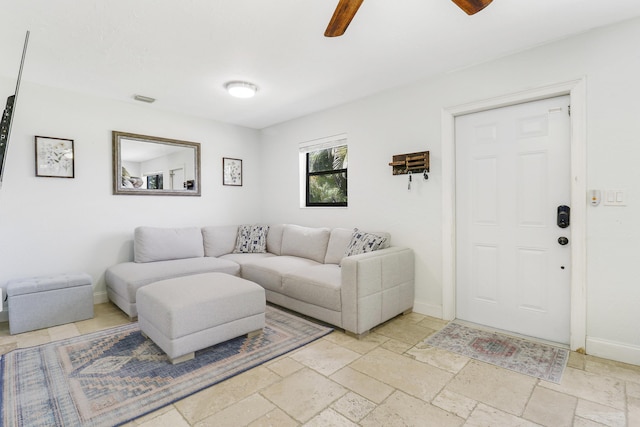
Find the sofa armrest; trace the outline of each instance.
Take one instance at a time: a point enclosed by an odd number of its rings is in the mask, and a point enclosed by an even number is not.
[[[342,301],[342,325],[345,330],[358,335],[368,331],[372,328],[412,308],[414,302],[415,280],[414,254],[412,249],[403,247],[391,247],[376,251],[347,257],[342,259],[341,297]]]

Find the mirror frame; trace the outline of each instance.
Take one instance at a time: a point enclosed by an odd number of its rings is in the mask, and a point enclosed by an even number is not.
[[[200,143],[143,135],[117,131],[112,131],[113,192],[114,195],[150,195],[173,196],[201,196],[201,185],[200,168],[201,164]],[[137,140],[141,142],[146,142],[185,147],[194,149],[194,175],[195,181],[193,190],[186,190],[134,189],[123,188],[121,184],[121,142],[122,138],[130,140]]]

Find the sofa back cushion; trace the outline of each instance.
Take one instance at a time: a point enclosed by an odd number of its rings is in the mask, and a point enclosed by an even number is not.
[[[331,232],[324,263],[327,264],[340,264],[341,259],[345,256],[345,251],[351,240],[353,233],[353,229],[339,228],[333,228]]]
[[[138,263],[188,258],[203,257],[204,255],[203,239],[201,229],[197,227],[179,228],[162,228],[142,226],[135,229],[134,234],[134,261]]]
[[[286,224],[275,224],[270,226],[267,236],[267,252],[277,255],[281,255],[282,242],[283,232]]]
[[[210,226],[201,228],[204,241],[204,255],[210,257],[217,257],[232,253],[234,250],[236,245],[238,230],[238,226],[234,225],[229,226]]]
[[[352,241],[355,230],[353,229],[339,228],[335,228],[331,230],[331,233],[324,264],[340,264],[343,257],[346,257],[346,250]],[[384,243],[377,249],[383,249],[389,247],[390,234],[385,232],[374,232],[374,234],[385,238]]]
[[[284,228],[282,238],[281,255],[289,255],[301,257],[313,260],[323,264],[330,235],[330,229],[326,228],[313,228],[287,224]]]

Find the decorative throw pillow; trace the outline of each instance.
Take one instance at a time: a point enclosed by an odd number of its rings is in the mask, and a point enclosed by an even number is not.
[[[238,227],[238,231],[235,250],[234,253],[266,253],[266,237],[269,229],[269,225],[242,225]]]
[[[355,228],[350,242],[345,251],[345,256],[348,256],[375,251],[380,248],[386,240],[386,238],[375,234],[362,232]]]

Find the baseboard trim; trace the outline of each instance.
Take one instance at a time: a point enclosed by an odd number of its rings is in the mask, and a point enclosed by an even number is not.
[[[595,356],[617,361],[636,365],[640,365],[640,346],[633,345],[594,337],[587,337],[586,342],[586,351],[588,355]]]
[[[430,304],[428,303],[415,301],[414,304],[413,311],[417,313],[441,319],[443,318],[443,311],[442,306]]]
[[[105,303],[109,301],[108,298],[106,291],[104,292],[93,293],[93,301],[94,305],[96,304],[100,304]]]

